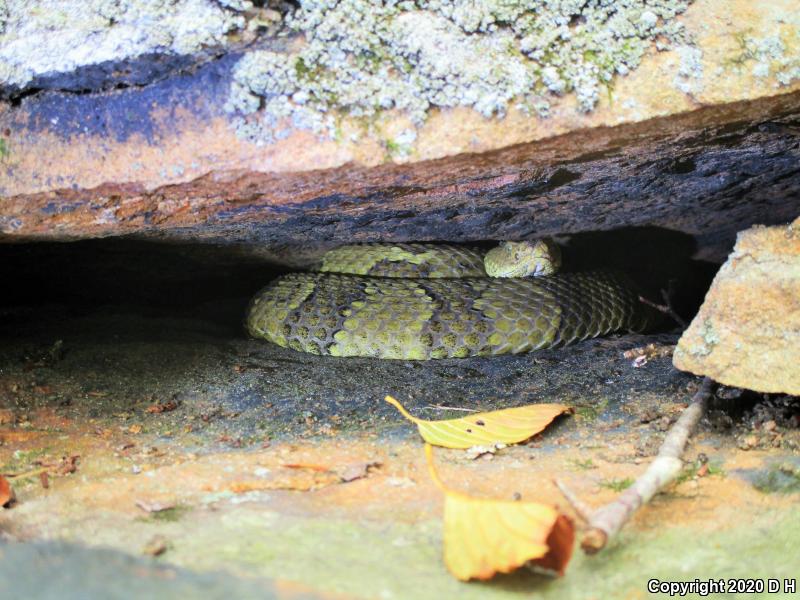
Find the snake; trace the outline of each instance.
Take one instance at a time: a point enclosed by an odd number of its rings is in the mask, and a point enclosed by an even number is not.
[[[324,356],[422,360],[515,354],[561,346],[622,330],[643,331],[653,322],[652,309],[640,302],[637,288],[624,274],[610,270],[570,273],[560,273],[560,251],[550,239],[518,242],[504,242],[487,252],[480,249],[447,244],[415,243],[384,243],[350,244],[329,250],[310,271],[290,273],[274,279],[253,297],[246,313],[246,327],[250,335],[298,351]]]

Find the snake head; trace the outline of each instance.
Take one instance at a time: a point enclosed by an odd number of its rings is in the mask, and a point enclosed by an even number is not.
[[[484,266],[487,274],[491,277],[516,277],[545,276],[555,273],[561,267],[561,253],[559,248],[552,240],[546,239],[541,240],[516,242],[507,241],[492,249],[484,256]]]

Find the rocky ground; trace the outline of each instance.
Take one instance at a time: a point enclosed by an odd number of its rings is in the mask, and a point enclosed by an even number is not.
[[[335,359],[305,355],[245,338],[239,319],[248,295],[210,276],[188,285],[198,303],[163,284],[160,304],[141,301],[154,291],[144,289],[130,274],[121,271],[105,296],[79,279],[37,303],[5,308],[0,346],[0,461],[3,473],[30,476],[12,479],[18,503],[0,514],[4,537],[25,543],[2,546],[1,583],[24,596],[78,597],[88,571],[112,568],[120,577],[93,579],[96,593],[106,596],[156,588],[160,595],[216,597],[235,591],[238,597],[513,597],[538,592],[544,597],[643,596],[647,578],[796,577],[792,549],[797,533],[798,405],[789,398],[721,389],[688,452],[685,475],[637,516],[621,538],[603,554],[587,559],[578,550],[564,578],[555,580],[525,572],[483,584],[458,584],[441,562],[441,495],[429,480],[417,432],[381,399],[390,392],[421,418],[444,418],[472,411],[551,401],[571,405],[576,411],[528,443],[475,459],[460,451],[440,452],[436,461],[449,485],[478,496],[545,501],[570,510],[552,483],[554,476],[567,482],[592,506],[606,502],[640,473],[697,385],[697,378],[673,369],[670,356],[678,331],[641,335],[625,334],[525,356],[422,362]],[[38,265],[49,263],[39,246],[28,249]],[[242,287],[257,289],[259,276],[253,272]],[[113,271],[112,244],[101,264]],[[38,473],[44,463],[50,474],[45,489]],[[174,258],[176,271],[190,272],[180,258]],[[116,302],[126,289],[128,303]],[[98,274],[84,261],[83,271]]]
[[[431,419],[531,403],[565,403],[575,410],[529,442],[476,458],[463,452],[438,452],[436,461],[447,484],[476,496],[539,500],[571,511],[551,480],[563,479],[592,507],[607,502],[643,470],[700,380],[673,367],[672,353],[682,331],[670,323],[646,335],[623,334],[526,356],[419,363],[310,357],[246,338],[241,323],[248,299],[274,275],[306,265],[328,247],[349,242],[432,240],[475,243],[553,235],[565,246],[565,269],[615,266],[629,272],[656,302],[664,289],[676,313],[690,321],[739,233],[755,225],[786,225],[800,213],[800,58],[796,1],[550,2],[534,17],[524,1],[380,3],[344,0],[322,11],[315,3],[236,0],[154,0],[142,3],[7,0],[0,3],[0,351],[0,471],[12,481],[17,504],[0,510],[0,587],[21,597],[84,598],[90,585],[93,596],[382,598],[645,597],[647,580],[797,577],[800,408],[796,397],[721,387],[685,455],[686,467],[678,481],[641,511],[606,551],[590,559],[577,551],[565,577],[556,580],[525,571],[487,583],[458,584],[441,563],[442,497],[427,473],[417,432],[381,399],[390,392],[418,416]],[[780,287],[749,250],[724,269],[712,298],[721,311],[699,313],[682,358],[687,368],[737,386],[742,368],[769,384],[751,388],[774,393],[797,381],[780,360],[795,334],[796,247],[771,228],[781,262]],[[769,343],[772,371],[761,369],[759,347],[741,362],[739,331],[754,327],[748,339]],[[766,299],[782,326],[765,336]]]

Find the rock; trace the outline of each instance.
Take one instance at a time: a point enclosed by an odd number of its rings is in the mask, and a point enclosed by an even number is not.
[[[661,234],[683,234],[689,255],[722,261],[732,245],[736,232],[757,222],[770,224],[788,221],[800,212],[800,154],[796,130],[800,123],[800,92],[747,103],[701,109],[687,114],[604,129],[592,129],[479,155],[466,154],[408,165],[355,166],[294,172],[216,171],[188,182],[153,188],[131,182],[8,196],[0,204],[0,238],[6,241],[78,239],[132,234],[171,239],[255,244],[265,248],[364,241],[523,239],[527,236],[562,234],[651,226],[662,227]],[[222,134],[205,149],[219,157],[235,155],[236,145]],[[106,161],[131,164],[132,155],[116,153],[111,141]],[[654,239],[651,234],[634,247],[643,262]],[[157,146],[146,145],[146,165],[160,165]],[[72,174],[94,166],[73,155]],[[71,152],[95,152],[79,143],[57,159],[66,161]],[[39,158],[61,152],[58,144]],[[142,105],[135,101],[130,108],[135,115]],[[185,147],[187,161],[194,151]]]
[[[0,3],[0,97],[15,97],[31,89],[54,89],[72,92],[147,84],[168,74],[210,59],[243,33],[247,23],[241,3],[210,0],[154,0],[136,3],[122,3],[105,0],[73,3],[68,0],[8,0]]]
[[[739,234],[734,250],[717,275],[699,312],[681,338],[674,353],[673,362],[677,368],[709,377],[724,384],[764,392],[800,395],[800,217],[790,225],[781,227],[755,227]]]
[[[736,232],[757,222],[772,224],[795,217],[800,191],[796,137],[800,114],[800,51],[795,34],[800,16],[786,0],[715,2],[711,0],[611,3],[553,2],[533,14],[526,2],[438,3],[423,15],[413,3],[382,3],[380,11],[365,0],[349,0],[323,12],[316,4],[225,0],[153,0],[142,5],[99,1],[71,11],[63,0],[11,1],[0,12],[0,98],[0,174],[0,240],[78,239],[127,234],[256,245],[269,248],[293,243],[425,239],[460,241],[580,232],[652,225],[692,236],[701,255],[723,260]]]

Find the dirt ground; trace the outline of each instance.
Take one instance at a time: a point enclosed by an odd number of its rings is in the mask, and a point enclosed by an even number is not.
[[[677,334],[623,335],[518,357],[417,362],[319,358],[246,339],[238,324],[208,318],[201,309],[182,315],[122,306],[84,310],[54,305],[6,311],[0,344],[0,472],[11,476],[18,503],[0,513],[0,586],[23,598],[121,598],[156,592],[162,598],[507,598],[644,598],[648,580],[798,577],[800,408],[795,400],[720,390],[686,454],[687,468],[677,483],[640,512],[616,541],[600,555],[587,557],[577,549],[564,577],[558,579],[524,570],[483,583],[459,583],[442,563],[442,495],[429,478],[417,430],[381,399],[391,393],[419,417],[433,419],[464,415],[463,409],[484,410],[534,403],[565,403],[576,409],[529,442],[474,459],[463,451],[437,451],[439,473],[449,486],[479,497],[534,500],[557,505],[575,516],[552,482],[558,477],[592,507],[607,502],[642,471],[699,382],[673,369],[669,353]],[[652,343],[663,352],[637,368],[623,352]]]

